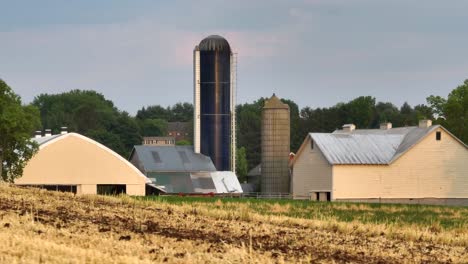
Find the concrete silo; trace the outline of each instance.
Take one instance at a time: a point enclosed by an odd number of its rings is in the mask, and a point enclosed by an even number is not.
[[[290,193],[289,163],[290,143],[290,113],[289,106],[281,101],[274,93],[273,96],[265,102],[262,114],[261,135],[261,185],[261,193]]]
[[[235,129],[235,114],[236,58],[231,49],[227,40],[220,36],[212,35],[202,40],[194,49],[194,149],[196,153],[201,153],[211,158],[215,166],[218,171],[235,171],[236,144]]]

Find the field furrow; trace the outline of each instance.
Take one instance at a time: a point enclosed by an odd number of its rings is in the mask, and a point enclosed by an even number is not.
[[[184,204],[180,205],[154,201],[142,201],[124,197],[77,196],[43,191],[0,186],[0,236],[3,241],[10,241],[6,248],[27,247],[35,253],[24,253],[24,260],[55,248],[61,252],[58,256],[69,257],[76,257],[90,263],[99,263],[93,256],[115,260],[122,263],[159,261],[164,262],[211,262],[256,262],[260,263],[305,262],[403,263],[462,263],[468,261],[467,247],[464,239],[452,240],[434,239],[445,232],[439,230],[422,232],[419,239],[405,237],[403,233],[385,231],[380,233],[373,230],[371,224],[348,223],[341,225],[326,225],[311,219],[296,221],[290,217],[265,215],[251,212],[247,215],[239,210],[207,209],[201,204]],[[23,255],[3,249],[0,260],[21,260]],[[23,242],[17,237],[22,235],[31,239]],[[30,241],[35,241],[35,247],[29,246]],[[64,248],[76,249],[68,252]],[[134,249],[129,253],[128,248]]]

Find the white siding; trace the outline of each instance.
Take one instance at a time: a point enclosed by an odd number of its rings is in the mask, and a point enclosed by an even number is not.
[[[78,134],[71,133],[57,138],[55,142],[51,141],[41,146],[39,151],[27,164],[24,169],[23,176],[15,180],[15,184],[26,185],[77,185],[77,194],[96,194],[96,184],[126,184],[130,189],[132,195],[145,195],[145,186],[147,178],[131,164],[120,156],[111,150],[90,139],[84,137]]]
[[[441,141],[436,140],[436,130],[430,134],[391,165],[335,165],[333,169],[333,199],[381,198],[468,198],[468,149],[439,127],[437,131],[441,132],[442,137]]]
[[[320,150],[315,146],[311,150],[310,137],[308,137],[298,153],[293,166],[292,185],[292,192],[294,196],[309,196],[311,191],[331,191],[332,181],[331,177],[332,175],[332,167],[325,158]]]

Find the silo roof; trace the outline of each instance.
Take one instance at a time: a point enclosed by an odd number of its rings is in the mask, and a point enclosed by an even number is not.
[[[264,109],[289,109],[289,105],[283,103],[274,93],[273,96],[269,99],[265,101]]]
[[[202,40],[198,46],[199,51],[227,51],[231,52],[231,49],[229,44],[227,40],[224,38],[218,35],[210,35]]]

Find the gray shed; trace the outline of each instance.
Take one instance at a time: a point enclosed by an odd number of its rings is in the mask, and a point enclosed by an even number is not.
[[[223,193],[242,192],[242,189],[234,173],[221,172],[217,172],[210,158],[202,154],[194,153],[192,146],[135,146],[130,157],[130,162],[136,166],[139,170],[149,178],[154,185],[162,188],[169,193]]]

